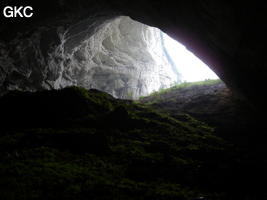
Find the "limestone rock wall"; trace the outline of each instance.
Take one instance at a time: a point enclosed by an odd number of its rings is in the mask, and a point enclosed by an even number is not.
[[[78,85],[87,88],[95,88],[109,93],[115,97],[122,98],[138,98],[139,96],[146,95],[155,90],[169,86],[177,80],[177,74],[172,69],[172,67],[163,51],[159,29],[153,28],[132,20],[128,17],[119,17],[101,25],[94,33],[87,36],[83,36],[71,33],[73,31],[72,27],[66,32],[62,39],[62,43],[58,50],[62,55],[52,54],[49,62],[49,66],[62,66],[62,74],[54,84],[54,88],[64,87],[67,85]],[[58,57],[62,57],[58,63]]]
[[[18,90],[33,91],[45,89],[50,89],[54,86],[49,84],[49,80],[55,80],[59,77],[60,71],[58,67],[53,69],[49,68],[48,63],[50,53],[54,53],[57,46],[61,43],[60,37],[60,28],[42,26],[38,28],[31,32],[31,31],[23,33],[18,33],[16,38],[8,43],[0,42],[0,95],[10,90]]]
[[[179,74],[174,71],[163,50],[159,29],[153,28],[132,20],[128,17],[121,16],[109,19],[98,17],[85,20],[79,23],[66,28],[62,27],[53,28],[43,27],[39,30],[35,31],[28,39],[18,39],[13,41],[15,48],[7,50],[0,55],[1,69],[0,85],[2,91],[15,89],[35,91],[35,90],[56,88],[57,89],[72,85],[76,85],[88,88],[95,88],[109,93],[115,97],[135,99],[142,95],[146,95],[155,90],[168,87],[173,83],[179,80]],[[4,43],[1,48],[3,52],[5,50]]]

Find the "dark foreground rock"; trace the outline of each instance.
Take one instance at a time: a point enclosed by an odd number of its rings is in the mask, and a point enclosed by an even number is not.
[[[119,100],[96,90],[87,90],[73,87],[58,91],[54,90],[34,93],[16,92],[10,93],[0,99],[1,118],[0,151],[0,189],[1,199],[144,199],[182,199],[189,200],[201,197],[209,199],[240,199],[249,198],[256,194],[260,196],[265,194],[258,194],[252,174],[255,175],[261,172],[251,168],[252,163],[244,164],[244,155],[240,149],[214,134],[213,129],[186,114],[183,120],[179,120],[131,101]]]
[[[190,86],[180,87],[169,89],[141,99],[140,102],[148,105],[154,109],[162,112],[166,112],[176,118],[181,118],[181,116],[179,115],[188,114],[201,121],[203,121],[215,128],[217,134],[223,137],[246,136],[248,131],[253,127],[254,129],[259,127],[260,123],[263,119],[261,115],[258,114],[248,102],[238,96],[229,89],[227,87],[224,83],[218,80],[219,81],[207,81],[197,83]]]
[[[179,120],[186,121],[187,119],[186,115],[192,116],[198,120],[202,121],[214,128],[214,133],[232,144],[238,149],[242,151],[243,156],[240,157],[238,170],[238,174],[248,178],[245,182],[247,184],[254,183],[259,186],[254,186],[261,188],[258,184],[261,180],[266,180],[266,171],[267,163],[265,157],[267,150],[265,143],[266,139],[265,128],[265,116],[254,110],[254,108],[246,101],[228,89],[224,83],[220,81],[206,81],[195,84],[187,83],[182,86],[176,86],[176,87],[158,92],[150,96],[142,98],[140,101],[143,105],[146,105],[160,112],[166,113]]]

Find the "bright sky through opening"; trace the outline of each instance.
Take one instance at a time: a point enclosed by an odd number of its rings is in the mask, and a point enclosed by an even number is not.
[[[167,34],[163,33],[163,36],[165,47],[168,52],[168,53],[176,66],[179,73],[181,73],[182,77],[182,81],[191,82],[199,81],[207,79],[219,79],[217,75],[204,63],[199,59],[192,53],[186,49],[186,47],[179,43],[175,40],[168,36]]]

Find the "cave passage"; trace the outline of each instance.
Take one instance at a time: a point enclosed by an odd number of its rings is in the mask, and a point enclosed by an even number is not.
[[[88,89],[96,89],[111,94],[113,97],[123,99],[137,99],[142,96],[146,96],[156,91],[168,88],[179,83],[195,81],[214,78],[216,75],[206,66],[184,47],[157,28],[149,26],[134,20],[126,16],[120,16],[112,18],[91,18],[62,29],[53,36],[50,43],[44,39],[48,33],[37,30],[35,34],[29,33],[20,39],[15,40],[6,52],[13,52],[4,56],[0,57],[2,62],[5,67],[4,73],[0,78],[0,95],[11,90],[34,91],[52,89],[60,89],[71,86],[79,86]],[[58,40],[55,46],[53,40]],[[31,43],[27,42],[30,38]],[[10,62],[13,60],[17,62]]]
[[[267,191],[263,183],[267,181],[266,113],[267,109],[265,90],[267,73],[266,48],[267,44],[266,29],[267,7],[257,2],[242,3],[223,1],[160,1],[144,0],[140,1],[102,0],[54,0],[38,1],[28,0],[27,5],[33,4],[35,11],[32,19],[14,18],[0,20],[0,199],[12,200],[17,199],[54,199],[85,200],[89,199],[168,200],[250,200],[267,199]],[[218,79],[219,76],[224,81],[214,80],[201,81],[207,79]],[[14,4],[16,0],[10,0],[9,4]],[[9,2],[3,0],[2,7]]]
[[[67,30],[61,46],[62,46],[63,58],[62,58],[65,74],[69,74],[66,82],[60,81],[58,87],[64,87],[67,85],[77,85],[89,89],[97,89],[108,93],[117,98],[124,99],[137,99],[142,96],[147,96],[154,92],[185,82],[201,81],[207,79],[218,79],[218,77],[201,61],[192,53],[187,50],[183,45],[174,40],[157,28],[146,25],[134,20],[127,16],[121,16],[104,22],[87,36],[83,36],[83,39],[72,32],[76,32],[75,26]],[[53,64],[60,65],[53,57]]]

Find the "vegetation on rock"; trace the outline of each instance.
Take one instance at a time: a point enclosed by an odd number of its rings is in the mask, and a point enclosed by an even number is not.
[[[236,173],[238,166],[238,152],[235,146],[214,135],[212,128],[188,115],[180,115],[178,119],[156,111],[143,105],[126,100],[118,100],[107,94],[96,90],[86,90],[77,86],[64,89],[32,93],[26,92],[12,92],[0,99],[1,118],[0,153],[0,191],[1,199],[127,199],[180,199],[189,200],[203,196],[209,199],[230,199],[237,193],[231,189],[238,183]]]
[[[155,91],[151,94],[147,96],[151,97],[156,97],[174,90],[185,88],[188,88],[194,86],[211,85],[223,82],[219,79],[214,79],[216,80],[211,79],[207,79],[203,81],[191,82],[185,82],[187,81],[180,83],[176,84],[169,88],[163,88],[157,91]],[[139,98],[142,99],[146,98],[146,96],[143,96]]]

